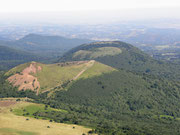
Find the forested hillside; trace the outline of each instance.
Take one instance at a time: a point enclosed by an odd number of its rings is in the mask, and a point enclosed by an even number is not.
[[[26,62],[33,61],[38,61],[43,59],[42,57],[34,55],[34,54],[23,51],[18,50],[14,49],[4,46],[0,46],[0,70],[6,70],[18,65]]]
[[[138,134],[147,135],[167,135],[171,134],[175,135],[179,135],[180,117],[180,93],[179,91],[180,87],[179,82],[171,81],[146,74],[137,74],[123,70],[119,70],[97,76],[82,78],[75,81],[70,86],[55,92],[49,95],[48,92],[37,95],[32,91],[27,90],[25,91],[17,91],[17,88],[12,87],[6,80],[8,78],[1,73],[1,87],[0,92],[1,97],[27,97],[35,99],[35,102],[47,104],[54,108],[66,110],[69,113],[56,112],[50,111],[45,113],[45,112],[38,111],[33,114],[34,118],[41,117],[50,119],[56,122],[77,124],[87,126],[93,128],[92,132],[96,132],[100,134],[115,135],[140,135]]]
[[[41,116],[48,117],[52,119],[57,122],[71,123],[89,126],[95,128],[95,130],[91,132],[96,132],[104,134],[117,135],[123,134],[132,135],[140,135],[138,134],[147,135],[170,135],[168,134],[179,135],[180,117],[180,93],[179,91],[180,87],[179,82],[172,82],[165,79],[157,78],[153,76],[136,74],[122,70],[109,73],[103,75],[95,77],[84,79],[79,80],[73,83],[73,85],[66,91],[58,91],[56,92],[48,98],[42,100],[44,103],[56,108],[66,109],[69,113],[65,115],[61,113],[41,113],[37,112],[36,116],[40,115]]]

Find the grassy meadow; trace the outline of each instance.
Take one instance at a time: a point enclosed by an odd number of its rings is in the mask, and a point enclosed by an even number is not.
[[[58,110],[48,107],[47,110],[44,110],[45,106],[41,104],[30,103],[22,101],[21,101],[19,102],[18,102],[14,105],[10,105],[5,107],[3,106],[0,107],[0,135],[73,135],[82,135],[83,133],[87,134],[87,133],[90,129],[76,125],[66,124],[51,122],[48,120],[36,119],[31,117],[34,112],[39,110],[44,111],[64,111],[62,110]],[[24,111],[22,110],[26,110],[26,113],[29,113],[29,117],[19,116],[22,115],[23,115]]]
[[[109,55],[111,56],[120,54],[122,51],[120,48],[114,47],[100,47],[102,48],[97,48],[90,50],[86,51],[88,50],[80,50],[76,52],[73,56],[73,58],[78,58],[83,59],[87,57],[87,56],[91,58],[92,59],[105,56]]]

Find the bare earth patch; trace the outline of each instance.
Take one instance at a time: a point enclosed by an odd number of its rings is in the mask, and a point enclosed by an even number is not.
[[[16,86],[20,88],[17,89],[21,90],[25,90],[29,89],[30,90],[37,91],[37,95],[38,94],[40,87],[40,85],[37,79],[37,78],[32,75],[33,74],[38,73],[36,72],[41,71],[42,68],[39,66],[37,66],[37,63],[33,62],[32,62],[29,67],[25,68],[21,73],[18,73],[8,78],[8,81],[14,85],[12,86]]]
[[[6,107],[14,105],[18,102],[14,101],[0,101],[0,107]]]

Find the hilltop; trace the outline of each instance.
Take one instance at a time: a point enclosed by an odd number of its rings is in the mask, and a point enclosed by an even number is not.
[[[118,41],[110,41],[112,42],[106,41],[102,41],[104,42],[96,42],[88,44],[84,44],[74,48],[69,51],[62,56],[58,61],[58,62],[63,61],[74,61],[85,60],[89,60],[93,59],[99,62],[117,69],[123,69],[129,71],[141,73],[146,73],[156,75],[158,75],[162,77],[168,77],[172,79],[180,79],[179,75],[180,75],[178,71],[179,71],[180,65],[175,64],[166,62],[164,61],[159,61],[154,59],[139,49],[130,44],[124,42]]]
[[[96,42],[88,44],[84,44],[72,49],[72,50],[69,51],[62,56],[59,61],[66,61],[85,60],[89,60],[93,59],[100,62],[113,67],[119,69],[123,68],[127,70],[145,71],[153,65],[154,65],[156,61],[146,54],[137,48],[127,43],[118,41],[110,41],[112,42],[107,41],[105,42]]]

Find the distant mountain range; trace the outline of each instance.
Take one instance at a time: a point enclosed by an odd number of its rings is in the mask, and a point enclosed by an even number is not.
[[[77,39],[70,39],[58,36],[47,36],[34,34],[30,34],[21,39],[13,41],[0,41],[0,45],[5,46],[11,47],[17,49],[30,52],[35,54],[47,56],[46,57],[49,55],[52,56],[60,55],[66,51],[72,48],[82,44],[85,43],[89,43],[90,41],[91,40]]]
[[[0,48],[1,46],[0,55],[0,60],[1,64],[0,69],[8,69],[19,64],[30,61],[40,61],[46,63],[51,63],[52,61],[56,61],[56,58],[72,48],[84,43],[89,43],[90,41],[91,40],[75,39],[70,39],[58,36],[47,36],[32,34],[30,34],[21,39],[13,41],[10,41],[0,40]]]
[[[43,59],[39,56],[37,56],[31,53],[24,51],[19,50],[4,46],[0,46],[0,70],[4,70],[9,69],[19,64],[25,63],[26,62],[35,60],[38,61]]]

